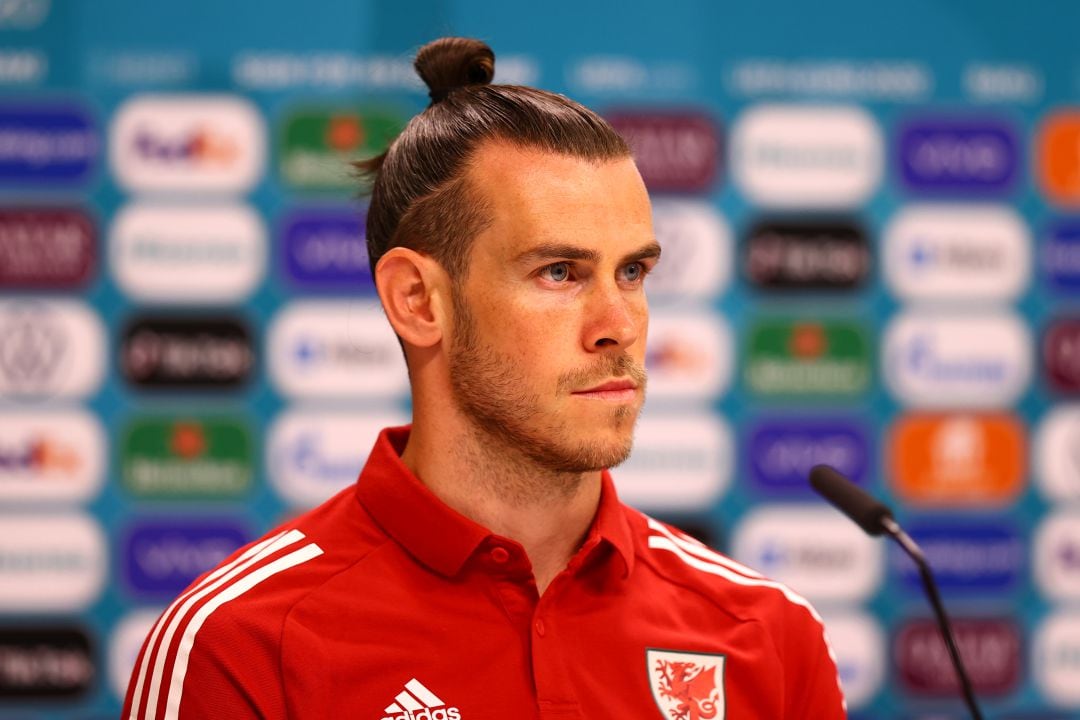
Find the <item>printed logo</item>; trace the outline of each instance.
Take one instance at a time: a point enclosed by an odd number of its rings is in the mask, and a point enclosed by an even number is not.
[[[635,445],[630,458],[612,474],[621,499],[631,505],[652,510],[695,510],[714,504],[727,488],[733,475],[734,442],[730,427],[714,415],[689,412],[672,417],[654,416],[645,412],[637,425]]]
[[[103,429],[95,417],[85,412],[75,410],[34,412],[22,410],[17,412],[0,412],[0,503],[51,501],[72,502],[86,501],[97,493],[104,479],[106,438]]]
[[[280,149],[281,175],[286,183],[296,188],[329,190],[336,189],[355,190],[356,180],[352,175],[351,163],[379,155],[404,128],[407,120],[399,111],[377,107],[363,107],[320,110],[312,109],[299,111],[286,120]]]
[[[933,570],[938,586],[943,593],[981,594],[1006,591],[1017,585],[1026,560],[1026,547],[1018,532],[1005,521],[985,522],[965,520],[907,523],[906,528],[909,534],[920,546]],[[917,567],[898,547],[892,547],[892,564],[905,586],[911,591],[922,593],[922,584]]]
[[[248,330],[238,319],[216,316],[163,317],[147,316],[132,321],[124,333],[120,354],[121,371],[128,382],[140,387],[173,389],[230,388],[246,384],[251,374],[255,360],[253,342]]]
[[[82,304],[72,301],[28,300],[0,300],[0,398],[38,399],[43,398],[79,398],[92,394],[101,383],[105,368],[105,332],[99,318]]]
[[[339,491],[354,484],[382,428],[408,424],[409,416],[394,414],[378,414],[332,411],[289,410],[280,415],[268,433],[266,467],[273,487],[291,506],[312,507],[321,503]]]
[[[400,346],[380,307],[369,302],[331,301],[302,301],[285,307],[274,320],[269,335],[269,373],[279,392],[290,397],[340,398],[374,396],[398,396],[408,392],[408,377]]]
[[[862,229],[851,223],[810,221],[800,223],[768,221],[757,224],[750,232],[745,251],[745,274],[753,285],[766,289],[852,289],[864,284],[869,274],[871,265],[869,245],[865,234]]]
[[[735,559],[790,587],[813,601],[862,601],[879,588],[884,568],[882,546],[864,534],[859,527],[830,508],[818,507],[766,506],[746,514],[736,529],[732,545]]]
[[[883,362],[885,381],[894,396],[908,404],[927,407],[999,407],[1012,405],[1026,389],[1031,375],[1031,339],[1027,327],[1015,314],[1004,312],[993,314],[933,314],[927,311],[907,311],[894,318],[885,333]]]
[[[1013,620],[992,618],[954,618],[951,624],[958,649],[976,693],[990,697],[998,697],[1009,693],[1017,687],[1021,679],[1021,665],[1020,656],[1023,645],[1019,628]],[[940,697],[959,695],[959,684],[947,650],[936,623],[929,619],[915,619],[904,624],[897,633],[893,646],[900,684],[913,695]]]
[[[1073,294],[1080,292],[1080,222],[1073,220],[1059,220],[1051,225],[1047,232],[1041,255],[1043,273],[1050,286],[1059,292]]]
[[[1029,281],[1031,266],[1030,249],[1031,239],[1025,224],[1015,212],[1006,207],[925,205],[909,207],[900,211],[886,229],[884,241],[884,276],[894,294],[907,301],[934,300],[969,302],[985,300],[1008,301],[1016,299],[1025,289]]]
[[[249,532],[236,520],[196,518],[187,519],[163,518],[138,522],[129,531],[122,550],[123,562],[123,575],[129,590],[139,596],[164,599],[174,597],[201,575],[219,564],[237,549],[250,541]]]
[[[0,103],[0,186],[46,185],[54,187],[80,185],[87,181],[96,164],[99,151],[99,139],[92,120],[81,108],[65,105],[38,105],[6,103]]]
[[[107,552],[104,534],[99,524],[83,513],[58,513],[54,514],[7,514],[0,518],[0,612],[77,612],[85,610],[96,599],[103,588],[107,573]]]
[[[813,492],[808,483],[809,470],[815,465],[824,464],[833,467],[857,484],[864,487],[869,483],[869,469],[871,456],[869,430],[866,426],[855,421],[836,418],[785,418],[760,421],[753,427],[747,439],[745,455],[750,465],[748,474],[758,488],[768,494],[791,497],[810,496]]]
[[[247,101],[238,97],[219,95],[150,95],[133,98],[118,110],[110,132],[110,161],[117,180],[125,189],[135,192],[221,192],[242,193],[251,189],[260,178],[264,164],[265,146],[264,128],[258,111]]]
[[[156,610],[136,610],[126,615],[113,630],[110,637],[108,652],[108,670],[110,685],[116,697],[122,699],[124,698],[138,655],[153,626],[161,613]]]
[[[283,270],[289,281],[303,289],[318,290],[346,290],[354,294],[374,296],[376,292],[369,264],[364,224],[364,214],[354,209],[298,211],[289,216],[283,224],[282,234]]]
[[[1033,552],[1035,580],[1043,594],[1058,601],[1074,600],[1080,598],[1080,511],[1058,511],[1046,519],[1036,529]]]
[[[1036,175],[1045,194],[1051,201],[1061,205],[1074,206],[1080,204],[1080,111],[1067,110],[1053,114],[1043,123],[1036,142]]]
[[[386,716],[381,720],[461,720],[461,711],[456,707],[450,707],[417,679],[413,678],[404,685],[404,690],[396,695],[393,702],[384,709]]]
[[[80,628],[69,626],[28,626],[21,624],[16,627],[0,627],[0,698],[7,700],[49,700],[78,698],[87,694],[93,687],[96,673],[93,649],[89,636]]]
[[[867,390],[871,380],[871,342],[867,328],[855,322],[837,320],[833,321],[771,319],[756,322],[751,328],[746,348],[745,380],[754,392],[765,395],[855,395]]]
[[[721,137],[719,128],[712,118],[700,112],[648,112],[616,111],[605,116],[607,120],[629,145],[642,178],[650,192],[706,192],[712,187],[718,173],[721,149]]]
[[[882,686],[885,675],[886,641],[883,630],[877,621],[863,612],[846,612],[825,617],[825,622],[829,643],[836,655],[836,663],[845,699],[849,708],[857,708],[869,703]]]
[[[1002,505],[1012,500],[1021,491],[1026,468],[1027,452],[1023,426],[1015,417],[1008,415],[955,415],[907,415],[899,419],[892,428],[887,454],[888,471],[893,480],[897,494],[906,502],[917,505],[950,505],[957,506]]]
[[[1080,406],[1059,407],[1050,412],[1039,425],[1035,440],[1035,473],[1042,492],[1049,500],[1063,502],[1080,499]]]
[[[205,499],[242,497],[250,488],[253,481],[254,452],[251,435],[240,419],[222,417],[147,418],[135,421],[125,431],[121,447],[121,478],[126,490],[137,497],[155,499]]]
[[[773,207],[851,207],[859,205],[874,192],[880,181],[884,163],[882,141],[878,127],[868,113],[856,107],[823,107],[772,105],[758,105],[743,113],[733,130],[732,145],[732,172],[738,185],[754,204]]]
[[[702,719],[723,720],[726,716],[726,700],[724,694],[724,675],[726,656],[718,654],[697,653],[647,648],[646,661],[653,698],[665,719],[675,720]]]
[[[1005,193],[1013,187],[1019,168],[1019,147],[1016,135],[1007,124],[987,119],[955,119],[937,118],[910,122],[901,130],[898,143],[898,164],[904,184],[911,190],[929,193]]]
[[[1033,651],[1034,679],[1038,688],[1047,699],[1055,704],[1075,708],[1080,706],[1080,611],[1060,611],[1043,622],[1036,632]]]
[[[113,271],[118,283],[128,295],[141,302],[226,303],[241,301],[250,295],[261,278],[265,267],[265,233],[258,215],[249,206],[221,204],[190,206],[138,203],[124,208],[115,220],[110,240]]]
[[[725,321],[715,314],[691,313],[657,310],[650,317],[646,358],[646,368],[649,374],[648,389],[649,399],[656,401],[669,398],[700,399],[722,395],[730,385],[734,362],[730,330]]]
[[[1063,393],[1080,393],[1080,319],[1064,319],[1056,321],[1048,330],[1043,340],[1044,362],[1044,370],[1052,388]]]
[[[704,298],[715,296],[729,285],[732,268],[732,241],[730,229],[720,214],[710,205],[704,202],[688,200],[653,199],[653,220],[655,234],[664,251],[663,260],[655,267],[645,284],[650,299],[661,297],[681,297]]]
[[[0,288],[51,288],[68,290],[80,288],[88,282],[96,264],[96,236],[93,224],[87,214],[76,210],[43,208],[19,210],[0,209]]]

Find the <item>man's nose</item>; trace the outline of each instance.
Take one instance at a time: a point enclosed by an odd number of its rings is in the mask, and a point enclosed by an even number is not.
[[[621,289],[612,281],[607,283],[598,283],[592,287],[586,300],[586,319],[583,341],[586,350],[592,352],[613,348],[625,349],[637,341],[644,312],[644,300]]]

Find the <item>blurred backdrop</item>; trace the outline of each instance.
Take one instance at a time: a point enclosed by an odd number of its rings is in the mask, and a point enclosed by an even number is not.
[[[481,37],[497,52],[497,79],[563,92],[601,112],[629,139],[652,197],[665,260],[651,282],[650,394],[633,458],[615,474],[625,500],[676,524],[810,597],[825,614],[854,717],[894,719],[961,718],[951,672],[911,566],[810,495],[804,479],[810,465],[827,461],[893,505],[935,564],[976,689],[995,718],[1080,718],[1080,67],[1080,6],[1070,2],[648,2],[520,4],[482,0],[246,0],[151,3],[134,0],[0,0],[0,718],[115,718],[138,646],[158,612],[191,579],[241,544],[352,482],[379,427],[408,420],[407,382],[398,348],[376,304],[363,241],[364,207],[345,163],[378,152],[426,102],[410,59],[421,43],[447,33]]]

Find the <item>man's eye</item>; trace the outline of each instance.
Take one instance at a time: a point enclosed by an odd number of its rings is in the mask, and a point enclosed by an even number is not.
[[[541,272],[541,276],[549,280],[560,283],[569,279],[570,275],[570,268],[568,263],[562,262],[555,263],[544,268]]]
[[[643,264],[639,262],[635,262],[627,265],[624,270],[625,277],[628,281],[635,282],[639,280],[644,276],[646,271]]]

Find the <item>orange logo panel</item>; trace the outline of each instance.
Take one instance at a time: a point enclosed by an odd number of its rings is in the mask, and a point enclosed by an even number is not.
[[[1069,205],[1080,205],[1080,111],[1068,111],[1052,115],[1043,126],[1037,150],[1039,180],[1047,196],[1054,202]]]
[[[1003,414],[916,414],[904,416],[893,425],[889,446],[888,469],[897,495],[908,503],[926,505],[997,505],[1009,502],[1021,492],[1026,470],[1026,442],[1023,425],[1014,417]]]

